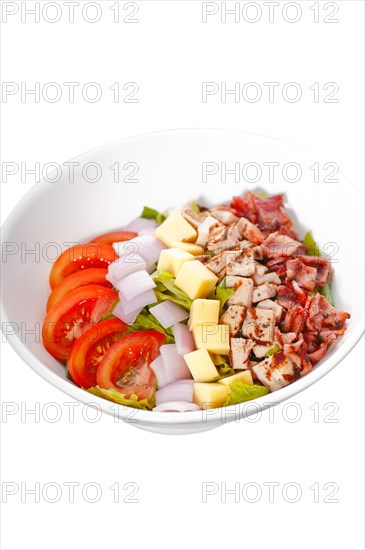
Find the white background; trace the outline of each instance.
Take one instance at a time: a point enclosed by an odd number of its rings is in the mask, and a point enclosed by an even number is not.
[[[296,398],[294,407],[283,404],[254,422],[243,420],[200,435],[164,436],[143,432],[105,416],[93,423],[83,417],[93,412],[76,405],[74,422],[70,415],[71,400],[32,372],[6,343],[2,347],[2,399],[5,404],[14,403],[13,416],[2,416],[2,483],[15,482],[20,489],[2,505],[1,543],[5,549],[152,549],[156,548],[363,549],[363,412],[363,345],[359,344],[335,370]],[[56,104],[15,94],[2,103],[3,142],[2,161],[26,164],[64,162],[82,152],[119,138],[160,129],[183,127],[216,127],[242,129],[273,136],[300,145],[339,165],[342,172],[361,189],[363,184],[363,36],[364,4],[360,1],[337,1],[339,23],[323,23],[333,7],[319,3],[319,22],[314,24],[313,2],[296,2],[303,12],[298,23],[287,23],[282,16],[286,1],[276,8],[274,22],[268,21],[268,9],[261,1],[262,18],[254,24],[241,19],[237,24],[230,15],[223,24],[218,13],[202,23],[202,6],[200,1],[138,1],[137,23],[113,22],[112,2],[98,2],[102,15],[100,22],[88,23],[80,15],[84,0],[75,9],[75,23],[68,22],[68,12],[63,2],[58,2],[62,15],[58,23],[34,22],[34,15],[21,22],[21,5],[31,8],[35,2],[1,2],[20,8],[2,27],[3,55],[2,81],[28,85],[70,82],[98,82],[104,94],[98,103],[88,103],[78,91],[72,104],[65,95]],[[235,83],[262,82],[279,82],[278,95],[271,104],[265,95],[258,103],[221,101],[218,93],[203,104],[201,90],[203,81]],[[2,184],[2,218],[6,216],[35,181],[31,175],[22,183],[19,173]],[[109,85],[136,81],[139,87],[138,103],[115,103]],[[312,83],[338,83],[337,103],[313,102]],[[52,489],[36,503],[34,495],[21,495],[21,487],[30,489],[38,482],[41,490],[49,481],[60,485],[61,500],[51,504]],[[297,82],[303,90],[303,98],[294,104],[283,100],[280,91],[287,82]],[[98,485],[102,496],[97,503],[86,502],[81,490],[90,482]],[[135,503],[123,501],[133,487],[122,488],[128,482],[139,485]],[[67,482],[78,482],[73,503],[69,502]],[[228,495],[224,503],[224,483],[241,491],[238,496]],[[50,422],[57,409],[47,408],[47,403],[57,404],[62,419]],[[292,482],[302,494],[294,504],[293,488],[283,487]],[[268,482],[278,482],[273,500],[269,498]],[[120,483],[120,499],[116,504],[111,486]],[[203,500],[203,483],[217,492]],[[254,486],[246,492],[251,481],[263,496],[254,504]],[[20,412],[39,406],[40,417]],[[121,20],[134,8],[123,10],[124,2],[120,2]],[[317,482],[320,491],[316,500],[313,488]],[[299,411],[301,418],[296,422],[289,421]],[[93,499],[92,487],[86,496]]]

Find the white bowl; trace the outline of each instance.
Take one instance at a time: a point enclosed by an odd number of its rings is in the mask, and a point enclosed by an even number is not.
[[[312,154],[283,142],[254,134],[217,130],[177,130],[144,135],[119,141],[84,154],[76,159],[74,182],[70,181],[68,169],[63,170],[61,179],[55,183],[41,181],[23,199],[8,218],[3,228],[3,241],[7,254],[3,259],[3,323],[13,323],[13,335],[8,337],[15,350],[35,371],[62,391],[83,403],[95,403],[107,414],[116,414],[127,422],[145,430],[171,434],[190,433],[208,430],[233,420],[250,415],[291,397],[309,386],[326,374],[347,355],[363,333],[362,288],[363,273],[361,237],[362,198],[358,190],[338,173],[339,182],[314,182],[315,163],[319,162],[322,176],[328,174],[331,168],[323,169],[323,161]],[[123,226],[140,213],[144,204],[162,210],[183,205],[196,198],[208,205],[228,200],[246,190],[259,187],[270,193],[284,192],[301,234],[310,228],[323,251],[326,246],[334,262],[335,274],[333,289],[336,306],[351,313],[347,332],[310,374],[283,389],[251,402],[226,408],[184,413],[158,413],[129,409],[91,395],[66,378],[64,367],[50,356],[40,342],[39,335],[45,313],[45,305],[49,293],[48,276],[57,247],[67,249],[67,243],[82,242],[97,234]],[[221,181],[221,162],[228,170],[236,164],[252,181],[258,165],[262,171],[262,179],[256,183],[245,183],[241,175],[238,183],[231,174],[225,183]],[[81,172],[89,162],[98,164],[103,172],[100,180],[93,183],[89,181],[96,174],[90,167],[85,180]],[[302,176],[296,183],[285,180],[293,177],[293,171],[285,164],[294,162],[301,166]],[[275,178],[270,178],[266,162],[279,162],[275,169]],[[109,168],[120,162],[120,177],[123,181],[115,182],[115,170]],[[209,162],[208,170],[217,173],[203,179],[203,163]],[[35,325],[38,329],[38,337],[24,333]],[[38,248],[39,257],[24,252]],[[135,175],[126,178],[139,165]]]

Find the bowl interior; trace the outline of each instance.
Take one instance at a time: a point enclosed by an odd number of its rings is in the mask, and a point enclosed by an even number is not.
[[[7,334],[15,332],[16,347],[23,357],[44,376],[51,375],[54,383],[62,380],[62,389],[80,398],[82,391],[65,378],[65,369],[47,353],[41,344],[40,335],[49,290],[48,275],[55,257],[71,244],[88,241],[96,234],[121,227],[140,213],[145,204],[161,210],[179,207],[194,199],[208,205],[225,201],[250,189],[262,189],[271,194],[284,192],[301,237],[310,228],[324,253],[330,255],[335,271],[333,290],[336,306],[352,313],[348,331],[338,344],[332,347],[325,361],[339,353],[342,347],[356,342],[362,330],[362,275],[363,271],[361,250],[362,230],[362,197],[355,187],[337,173],[338,182],[315,182],[312,166],[316,163],[323,166],[322,160],[307,152],[280,141],[248,133],[208,130],[181,130],[146,135],[117,142],[87,153],[74,160],[74,176],[70,178],[70,170],[66,165],[59,181],[52,183],[43,181],[32,189],[8,218],[3,229],[3,270],[2,283],[4,318]],[[287,181],[295,176],[284,166],[294,162],[303,172],[298,182]],[[268,162],[280,163],[275,169],[274,178],[270,178]],[[223,174],[230,169],[236,172]],[[319,363],[316,369],[324,367]]]

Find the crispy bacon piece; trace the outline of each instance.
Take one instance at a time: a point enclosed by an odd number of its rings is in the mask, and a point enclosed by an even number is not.
[[[312,364],[308,355],[307,354],[307,345],[303,337],[302,333],[296,343],[284,344],[283,349],[284,354],[288,356],[291,360],[297,372],[299,372],[300,376],[303,376],[312,370]]]
[[[290,333],[282,333],[278,327],[276,327],[275,330],[275,338],[278,343],[282,347],[286,344],[288,344],[292,342],[296,339],[296,335],[294,332]]]
[[[292,287],[300,303],[303,307],[306,305],[307,297],[307,293],[300,287],[296,281],[293,281],[292,283]]]
[[[311,330],[320,333],[327,329],[331,331],[337,331],[342,330],[345,322],[350,317],[349,313],[337,309],[329,304],[325,297],[319,294],[313,296],[308,298],[306,308],[308,315],[307,314],[306,324],[309,330]]]
[[[275,271],[280,278],[285,278],[286,276],[286,262],[287,258],[285,257],[279,257],[271,260],[267,262],[266,266],[271,272]]]
[[[287,332],[295,332],[297,335],[303,331],[305,324],[306,316],[306,312],[302,306],[297,304],[290,307],[286,314],[284,321],[284,330],[287,334]]]
[[[298,298],[291,285],[280,285],[277,290],[277,303],[283,307],[288,310],[294,305],[298,304]]]
[[[290,219],[284,209],[284,199],[282,194],[262,199],[256,197],[254,201],[257,213],[257,222],[258,226],[262,231],[266,231],[270,233],[274,231],[279,231],[292,237],[297,238],[297,236],[294,230]]]
[[[326,336],[316,351],[309,353],[309,357],[312,363],[316,363],[317,362],[324,357],[327,352],[329,346],[335,339],[336,341],[336,335],[332,333],[331,333]]]
[[[247,192],[244,197],[233,197],[230,207],[235,210],[238,215],[243,216],[250,220],[253,224],[257,222],[257,215],[255,201],[255,195],[251,192]]]
[[[319,338],[317,333],[312,331],[305,331],[303,334],[304,341],[306,342],[307,346],[308,353],[310,354],[316,351],[320,345]]]
[[[296,258],[286,261],[287,273],[287,279],[290,281],[295,281],[306,290],[313,291],[316,285],[317,269],[313,267],[306,265],[300,260]]]
[[[316,279],[316,285],[323,286],[327,283],[331,281],[333,274],[333,270],[328,259],[316,256],[309,256],[303,255],[305,256],[299,256],[299,260],[308,266],[315,268],[317,270]]]
[[[286,235],[278,234],[280,233],[276,232],[269,235],[261,245],[261,248],[265,257],[270,258],[277,258],[281,256],[296,256],[305,253],[306,247],[301,243]]]

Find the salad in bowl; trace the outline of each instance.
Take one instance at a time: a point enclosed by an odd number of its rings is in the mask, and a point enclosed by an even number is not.
[[[300,238],[285,208],[283,195],[268,196],[247,191],[243,196],[235,197],[228,203],[209,208],[194,202],[166,214],[146,206],[140,216],[121,229],[95,237],[91,242],[76,245],[64,251],[53,264],[49,279],[51,290],[42,331],[43,345],[53,357],[64,364],[69,378],[87,392],[123,405],[158,412],[184,412],[235,405],[277,391],[306,375],[346,331],[346,322],[350,314],[335,308],[330,285],[334,274],[329,258],[322,257],[310,231]]]

